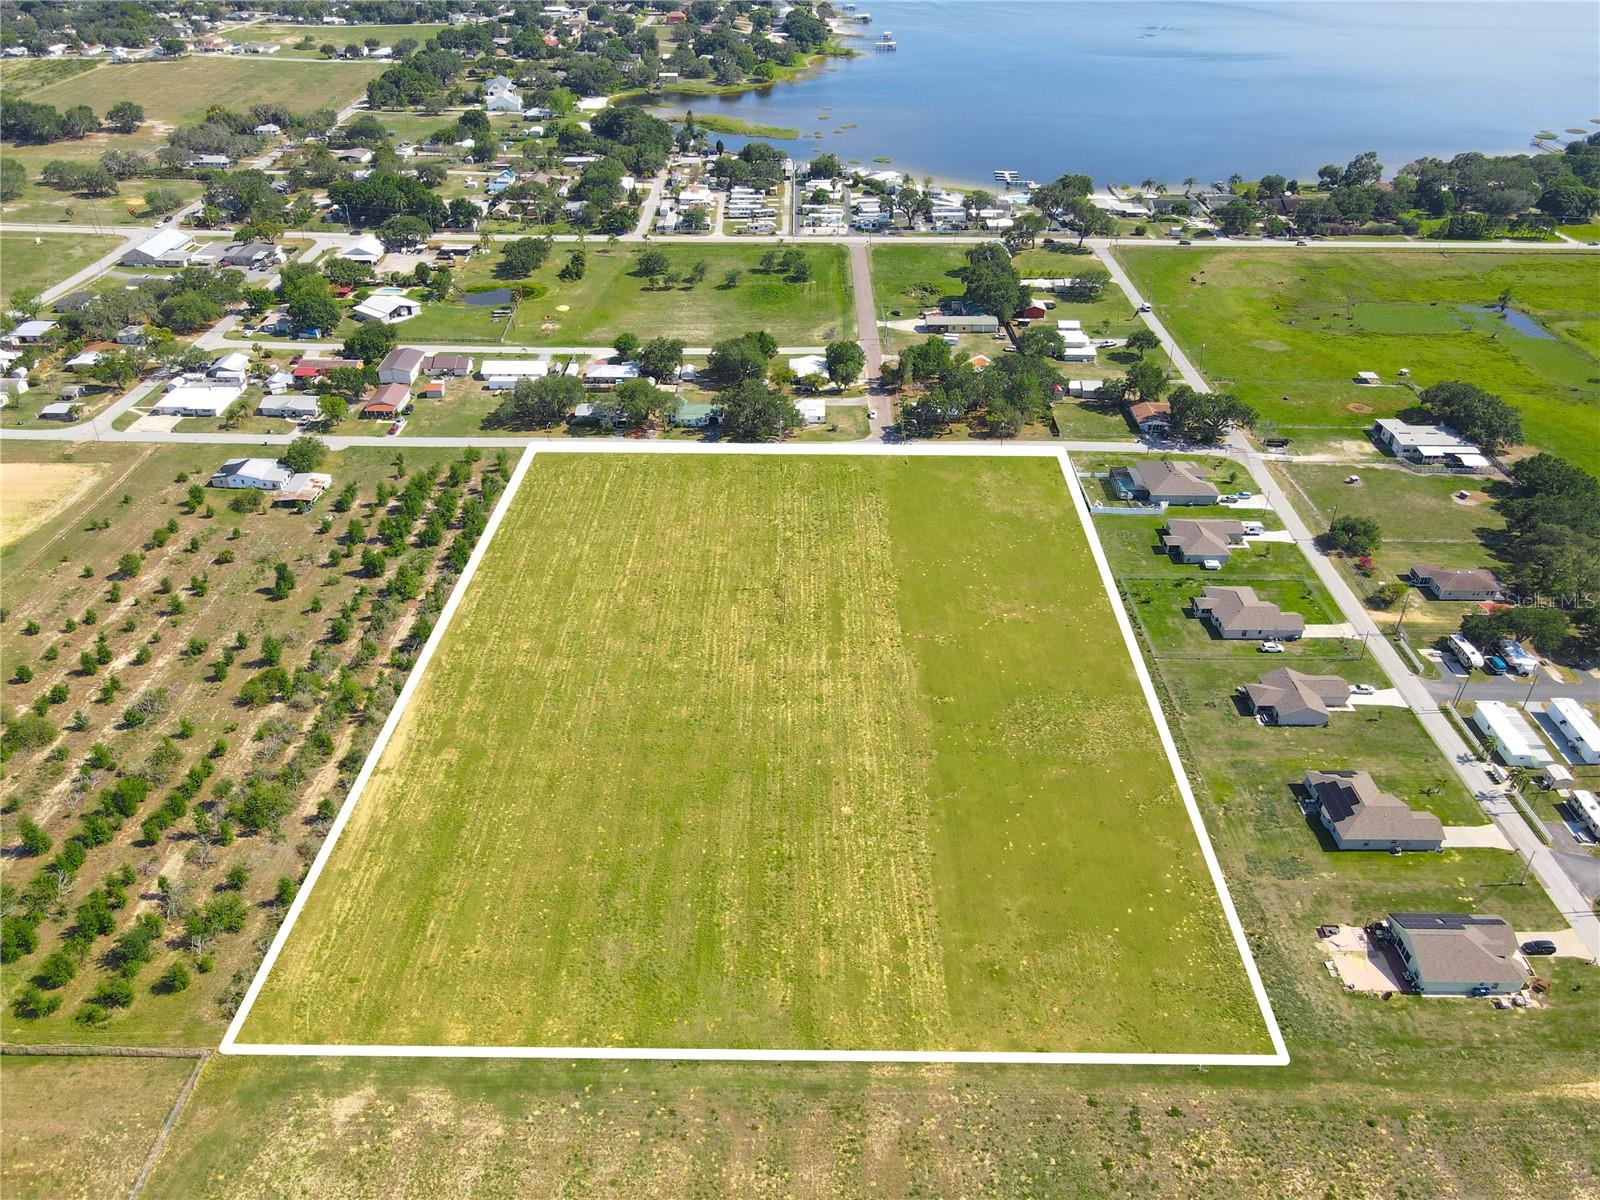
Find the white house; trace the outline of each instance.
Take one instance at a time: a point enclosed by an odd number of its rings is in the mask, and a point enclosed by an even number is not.
[[[416,316],[421,310],[421,302],[403,295],[380,293],[372,296],[355,307],[352,314],[358,320],[395,324]]]
[[[1495,753],[1507,766],[1538,768],[1546,766],[1555,761],[1521,712],[1504,703],[1496,701],[1478,701],[1473,714],[1474,723],[1486,739],[1493,739]]]
[[[485,109],[489,112],[506,112],[523,113],[523,105],[521,96],[510,79],[502,75],[498,75],[488,81],[485,87]]]
[[[320,408],[316,398],[308,395],[270,395],[262,399],[255,411],[258,416],[298,420],[317,418],[320,414]]]
[[[11,345],[23,345],[40,343],[58,323],[50,320],[35,319],[22,322],[8,333],[4,340]]]
[[[549,360],[485,360],[480,364],[479,372],[489,390],[507,390],[514,387],[517,380],[524,378],[533,379],[543,378],[551,372]]]
[[[223,386],[181,385],[164,394],[151,410],[152,414],[161,416],[218,417],[235,401],[242,395],[243,388],[237,385]]]
[[[803,397],[797,399],[794,404],[803,424],[812,425],[823,424],[826,419],[826,404],[824,400],[818,397]]]
[[[65,366],[70,370],[77,371],[91,368],[99,364],[103,358],[101,352],[94,350],[84,350],[66,362]]]
[[[415,382],[421,372],[425,356],[421,350],[410,347],[397,347],[389,352],[378,366],[378,379],[381,384],[397,383],[409,386]]]
[[[121,260],[123,265],[134,266],[181,267],[186,266],[193,254],[193,241],[185,231],[175,228],[168,228],[160,231],[125,253]]]
[[[368,234],[359,238],[349,246],[339,251],[337,258],[376,265],[386,253],[383,244],[376,236]]]
[[[238,489],[253,488],[266,491],[276,491],[292,478],[292,473],[275,460],[266,458],[241,458],[226,461],[210,478],[210,486],[222,488]]]
[[[621,382],[639,377],[640,371],[637,363],[628,362],[624,363],[595,363],[582,373],[585,387],[600,389],[611,389]]]
[[[257,125],[253,131],[254,135],[262,137],[274,137],[278,136],[283,132],[277,124],[268,122]]]
[[[207,373],[210,378],[224,384],[243,386],[246,380],[249,368],[249,358],[247,354],[235,351],[219,356],[210,366]]]
[[[1600,764],[1600,728],[1594,719],[1577,700],[1567,697],[1561,697],[1551,701],[1547,709],[1547,716],[1567,740],[1576,758],[1585,764],[1594,765]]]
[[[797,379],[802,379],[811,374],[827,375],[827,364],[825,356],[818,354],[809,354],[788,359],[787,365]]]

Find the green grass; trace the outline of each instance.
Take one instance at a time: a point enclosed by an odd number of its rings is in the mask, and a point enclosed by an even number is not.
[[[188,57],[169,61],[108,65],[34,91],[29,99],[62,107],[86,103],[99,115],[121,100],[134,99],[145,108],[147,122],[139,134],[158,138],[164,126],[188,124],[199,120],[210,107],[221,102],[238,112],[260,103],[280,103],[300,112],[321,108],[341,108],[364,93],[366,84],[384,69],[383,63],[309,62],[276,62],[270,57]],[[337,35],[325,39],[343,45]]]
[[[328,42],[341,48],[351,43],[364,43],[368,38],[377,37],[383,45],[390,46],[405,38],[415,39],[421,46],[448,25],[417,23],[413,24],[365,24],[336,27],[313,25],[287,25],[259,24],[224,31],[224,35],[237,43],[273,43],[291,49],[307,36],[313,39],[313,48],[305,53],[315,54],[317,48]]]
[[[1596,423],[1600,357],[1600,255],[1462,251],[1300,252],[1130,248],[1117,251],[1139,287],[1192,358],[1218,387],[1234,391],[1260,411],[1263,432],[1300,440],[1341,436],[1355,441],[1375,417],[1393,416],[1415,405],[1415,393],[1398,384],[1400,368],[1408,368],[1416,386],[1463,378],[1501,395],[1520,408],[1529,446],[1563,454],[1591,470],[1600,470],[1600,439],[1575,436]],[[1515,305],[1558,336],[1554,339],[1528,338],[1499,323],[1456,312],[1456,305],[1490,305],[1509,286]],[[1358,387],[1352,377],[1360,370],[1374,370],[1385,380],[1383,387]]]
[[[717,114],[696,114],[694,120],[697,127],[712,133],[782,140],[797,139],[801,131],[790,127],[778,126],[746,121],[739,118]]]
[[[57,234],[34,234],[0,231],[0,260],[3,264],[3,278],[0,282],[0,295],[7,299],[24,289],[44,289],[67,278],[116,247],[119,238]]]
[[[1054,460],[538,457],[449,634],[246,1024],[243,1041],[1265,1050],[1265,1033],[1125,654]],[[1085,989],[1116,996],[1116,1011],[1067,1001]]]
[[[1583,242],[1600,240],[1600,223],[1588,223],[1584,224],[1560,226],[1558,231],[1570,237]]]
[[[74,58],[42,59],[6,60],[3,87],[8,95],[26,97],[41,88],[73,78],[100,65],[91,59]]]
[[[661,245],[680,278],[701,260],[707,264],[707,278],[698,284],[651,290],[646,280],[632,273],[639,249],[590,247],[585,278],[570,283],[556,278],[569,255],[561,244],[529,280],[502,281],[493,274],[500,257],[475,257],[455,278],[460,287],[538,284],[545,293],[520,304],[507,332],[491,320],[492,307],[473,307],[458,299],[445,304],[430,304],[402,329],[405,339],[446,343],[475,341],[529,345],[607,345],[625,331],[643,339],[670,335],[698,347],[751,330],[766,329],[782,346],[810,346],[853,334],[854,324],[848,266],[843,248],[834,246],[803,247],[812,266],[812,278],[803,284],[758,271],[763,246]],[[721,283],[731,269],[742,272],[737,285],[725,288]]]
[[[152,218],[145,213],[144,193],[154,187],[171,190],[186,204],[198,198],[204,186],[198,181],[190,179],[132,179],[120,181],[118,194],[104,197],[86,197],[46,187],[31,175],[20,196],[0,207],[0,216],[8,222],[23,224],[41,224],[52,223],[113,226],[149,224]]]
[[[829,442],[861,440],[869,434],[867,412],[865,405],[829,404],[826,409],[827,420],[823,425],[804,428],[795,435],[794,440],[801,442]]]

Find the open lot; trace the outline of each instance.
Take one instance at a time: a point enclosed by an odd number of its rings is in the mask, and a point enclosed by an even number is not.
[[[411,39],[422,45],[447,26],[442,24],[363,24],[340,27],[334,26],[261,23],[225,31],[230,38],[241,43],[269,43],[292,48],[308,37],[312,40],[313,49],[327,43],[340,47],[353,43],[364,43],[369,38],[377,38],[382,45],[391,46],[403,39]]]
[[[171,191],[184,205],[200,197],[204,186],[196,179],[135,178],[119,181],[117,194],[107,196],[85,196],[50,188],[37,181],[37,175],[45,160],[19,155],[31,174],[19,197],[0,206],[0,216],[10,222],[34,224],[53,223],[114,226],[148,224],[155,218],[146,212],[145,193],[156,188]],[[95,154],[84,156],[96,158],[110,146],[102,144]],[[10,237],[22,237],[27,235],[12,233]],[[11,154],[9,145],[2,153]],[[65,154],[50,157],[73,157]]]
[[[1261,413],[1260,433],[1289,437],[1300,445],[1333,439],[1356,440],[1375,417],[1393,416],[1415,405],[1415,392],[1400,384],[1399,369],[1407,368],[1416,387],[1461,378],[1500,395],[1520,408],[1529,446],[1559,453],[1592,470],[1600,470],[1600,439],[1578,437],[1600,417],[1600,254],[1533,255],[1499,251],[1284,251],[1124,248],[1117,255],[1193,361],[1221,389],[1234,391]],[[1460,306],[1489,306],[1509,287],[1514,308],[1530,317],[1552,337],[1524,335],[1497,318],[1460,312]],[[1353,376],[1364,369],[1379,373],[1383,386],[1357,386]]]
[[[407,341],[511,343],[531,345],[606,345],[625,331],[643,339],[670,335],[698,347],[750,330],[765,329],[783,346],[820,345],[833,338],[853,336],[852,295],[844,249],[836,246],[804,246],[812,271],[811,280],[800,284],[759,270],[762,246],[661,244],[675,274],[685,278],[697,262],[708,267],[703,282],[655,289],[634,272],[638,247],[589,247],[585,278],[569,282],[556,278],[571,248],[558,244],[545,264],[528,280],[504,280],[495,275],[500,256],[476,256],[455,273],[460,289],[524,287],[539,293],[522,301],[509,323],[493,321],[493,305],[474,306],[461,295],[444,304],[428,304],[419,316],[404,323],[401,334]],[[740,271],[737,284],[725,285],[729,271]]]
[[[240,1034],[241,1042],[1266,1051],[1266,1033],[1120,639],[1055,459],[539,456]]]
[[[191,1058],[106,1058],[7,1056],[2,1063],[6,1108],[5,1153],[0,1156],[0,1188],[10,1200],[58,1200],[62,1197],[125,1197],[183,1083],[195,1064]]]
[[[42,290],[69,277],[116,247],[120,240],[114,237],[56,234],[34,234],[0,231],[0,263],[3,267],[3,276],[0,280],[0,297],[7,299],[25,289]]]

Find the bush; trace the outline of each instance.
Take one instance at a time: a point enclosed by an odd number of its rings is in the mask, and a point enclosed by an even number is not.
[[[89,1006],[99,1006],[103,1008],[124,1008],[130,1006],[134,998],[133,988],[125,978],[109,978],[101,982],[89,995],[87,1002]]]
[[[11,963],[37,949],[38,939],[34,924],[22,916],[14,915],[0,919],[0,963]]]
[[[174,994],[187,989],[191,982],[191,976],[187,967],[181,962],[174,962],[158,979],[151,990],[164,994]]]
[[[62,1001],[60,996],[47,995],[34,984],[25,982],[17,991],[12,1001],[12,1008],[14,1015],[21,1019],[39,1019],[50,1015],[58,1009]]]
[[[259,512],[262,508],[262,500],[260,491],[253,488],[248,488],[240,491],[229,501],[229,507],[232,512],[240,514],[247,514]]]
[[[1381,529],[1377,521],[1369,517],[1347,515],[1338,518],[1332,523],[1325,538],[1328,546],[1345,554],[1355,556],[1370,556],[1376,553],[1382,543]]]
[[[24,855],[37,856],[47,853],[53,844],[52,840],[42,827],[24,814],[18,821],[18,831],[20,844]]]

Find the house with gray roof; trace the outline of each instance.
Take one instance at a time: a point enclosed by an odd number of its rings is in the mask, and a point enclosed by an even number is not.
[[[1218,503],[1219,490],[1209,482],[1194,463],[1186,460],[1167,461],[1142,461],[1125,468],[1118,468],[1112,472],[1113,483],[1122,494],[1151,503],[1163,503],[1175,505],[1206,505]]]
[[[1425,995],[1472,995],[1507,994],[1520,990],[1530,974],[1517,955],[1518,945],[1514,929],[1499,916],[1455,913],[1390,913],[1386,924],[1409,981],[1418,993]]]
[[[1243,523],[1237,520],[1221,519],[1172,519],[1159,539],[1163,548],[1176,563],[1197,564],[1209,560],[1226,563],[1233,549],[1242,547],[1245,543],[1245,533]]]
[[[1441,850],[1444,826],[1432,813],[1417,811],[1393,795],[1381,791],[1367,772],[1354,770],[1308,770],[1303,781],[1306,789],[1316,806],[1318,818],[1340,850]]]
[[[1326,726],[1330,718],[1330,710],[1348,704],[1349,684],[1338,676],[1304,674],[1291,668],[1282,668],[1266,673],[1257,683],[1246,685],[1240,689],[1250,711],[1268,725],[1308,727]]]
[[[1460,601],[1482,601],[1499,599],[1502,592],[1501,585],[1493,573],[1485,569],[1459,569],[1445,568],[1420,563],[1411,565],[1408,580],[1435,600]]]
[[[1192,602],[1191,609],[1211,630],[1217,637],[1227,640],[1260,639],[1297,640],[1303,636],[1306,622],[1302,615],[1283,611],[1274,603],[1261,599],[1251,587],[1229,586],[1206,587]]]

